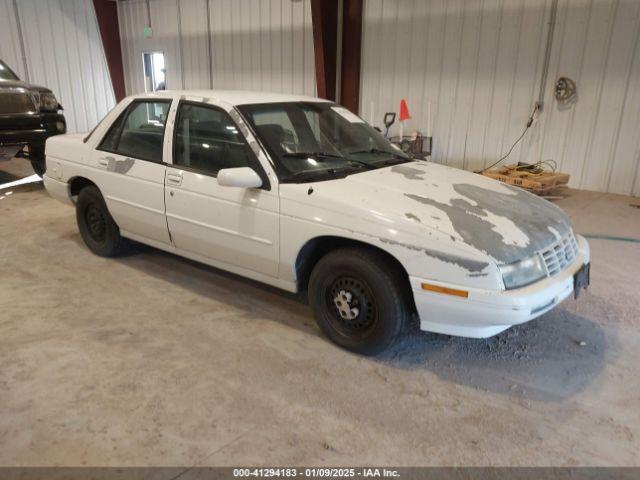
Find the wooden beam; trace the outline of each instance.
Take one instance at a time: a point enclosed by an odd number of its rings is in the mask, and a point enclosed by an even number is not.
[[[93,0],[94,7],[109,71],[116,101],[119,101],[126,97],[121,43],[117,10],[117,3],[109,0]]]
[[[336,58],[337,38],[338,0],[311,0],[311,6],[315,62],[317,93],[318,97],[336,101],[336,74],[337,62]]]
[[[363,9],[363,0],[343,0],[343,19],[342,42],[341,85],[340,92],[341,94],[340,103],[357,114],[359,109],[360,87],[361,57],[362,37]]]

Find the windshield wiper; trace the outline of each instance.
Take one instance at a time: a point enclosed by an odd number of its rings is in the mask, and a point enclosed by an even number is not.
[[[405,156],[398,153],[397,153],[376,148],[373,148],[369,149],[361,150],[350,152],[348,153],[353,154],[382,154],[389,155],[395,158],[406,160],[408,160],[409,159]]]
[[[378,168],[378,167],[372,164],[366,162],[350,159],[351,160],[347,160],[350,165],[356,165],[364,167],[370,170],[373,170]]]
[[[315,181],[321,179],[333,179],[344,178],[349,172],[343,169],[340,170],[333,168],[328,169],[316,170],[308,170],[295,172],[290,174],[285,177],[284,181],[287,182],[303,183],[309,181]]]
[[[404,156],[399,154],[400,153],[391,152],[388,150],[382,150],[381,148],[377,148],[373,147],[375,148],[371,148],[363,150],[357,150],[354,152],[350,152],[348,153],[352,155],[356,155],[359,153],[381,153],[385,155],[390,155],[393,157],[400,158],[404,159],[405,157]]]
[[[281,155],[282,157],[293,158],[321,158],[319,159],[326,158],[338,158],[342,159],[346,158],[340,155],[333,154],[326,152],[287,152]]]
[[[290,158],[311,158],[320,160],[322,162],[324,158],[336,158],[343,159],[350,166],[359,166],[364,167],[368,169],[376,169],[377,167],[369,163],[347,158],[343,156],[329,153],[325,152],[290,152],[282,155],[283,157]]]

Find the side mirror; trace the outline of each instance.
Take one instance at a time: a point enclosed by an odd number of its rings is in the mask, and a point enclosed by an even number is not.
[[[217,179],[218,185],[223,186],[245,188],[258,188],[262,186],[262,181],[258,174],[250,167],[240,167],[238,168],[233,168],[223,169],[218,172]]]

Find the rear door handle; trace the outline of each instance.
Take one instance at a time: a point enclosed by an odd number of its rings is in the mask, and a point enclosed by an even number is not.
[[[167,183],[173,185],[180,185],[182,181],[182,174],[171,173],[167,173]]]

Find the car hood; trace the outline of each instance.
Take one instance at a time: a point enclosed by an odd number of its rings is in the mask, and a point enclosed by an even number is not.
[[[23,88],[32,91],[36,91],[40,93],[49,93],[52,91],[45,87],[35,85],[19,80],[0,80],[0,89],[5,88]]]
[[[351,222],[362,233],[391,241],[388,232],[390,224],[396,230],[422,235],[427,243],[434,232],[441,233],[435,236],[452,243],[453,248],[481,253],[489,257],[499,264],[513,263],[548,247],[568,233],[571,228],[570,221],[562,210],[549,202],[518,188],[509,186],[481,175],[424,161],[423,160],[351,175],[345,178],[309,184],[281,184],[281,196],[309,205],[309,215],[318,208],[337,213],[333,218],[348,217],[364,220]],[[298,215],[305,209],[296,209]]]

